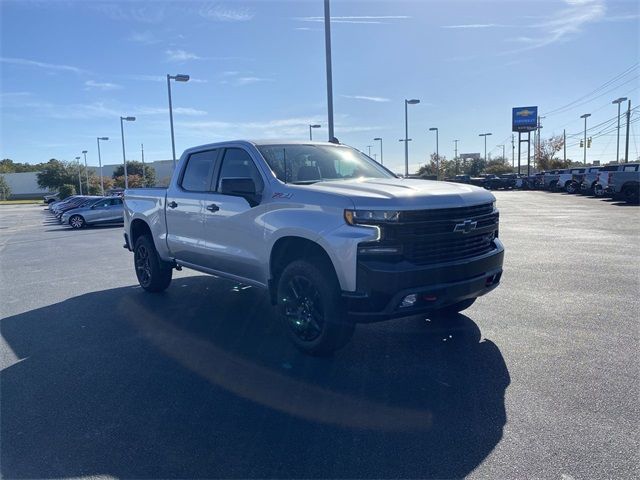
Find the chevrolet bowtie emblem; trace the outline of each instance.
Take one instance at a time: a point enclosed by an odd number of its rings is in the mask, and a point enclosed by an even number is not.
[[[454,232],[459,232],[465,234],[469,233],[477,228],[477,221],[467,220],[462,223],[456,224],[454,228]]]

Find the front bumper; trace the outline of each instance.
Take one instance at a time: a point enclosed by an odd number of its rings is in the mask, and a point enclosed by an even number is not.
[[[404,262],[396,264],[368,260],[358,262],[358,287],[356,292],[343,292],[343,296],[346,300],[348,314],[354,322],[364,323],[408,316],[436,310],[469,298],[475,298],[486,294],[498,286],[502,273],[504,249],[500,240],[495,239],[496,248],[483,256],[447,263],[424,266],[417,266]],[[405,296],[416,294],[417,301],[412,306],[402,307],[402,302]]]

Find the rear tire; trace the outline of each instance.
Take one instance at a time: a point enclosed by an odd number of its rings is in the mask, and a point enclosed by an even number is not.
[[[152,239],[149,235],[142,235],[136,241],[134,249],[134,264],[138,280],[141,287],[147,291],[152,292],[160,292],[165,290],[169,285],[172,279],[172,268],[170,264],[161,260],[156,249]]]
[[[573,182],[568,182],[565,187],[566,192],[570,194],[574,194],[578,192],[579,191],[579,187],[577,183]]]
[[[296,260],[287,265],[279,278],[277,287],[278,313],[285,328],[294,344],[305,353],[313,355],[328,355],[346,345],[353,335],[355,326],[347,317],[338,281],[332,267],[321,259],[316,261]]]
[[[465,310],[473,305],[477,298],[471,298],[469,299],[463,300],[452,305],[433,311],[429,316],[429,318],[435,318],[439,319],[448,317],[452,317]]]

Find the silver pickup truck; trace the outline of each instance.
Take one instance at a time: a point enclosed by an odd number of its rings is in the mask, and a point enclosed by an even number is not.
[[[638,203],[640,190],[640,164],[636,163],[629,163],[627,164],[620,164],[617,171],[611,171],[607,172],[605,195],[617,199],[622,199],[629,203]],[[601,178],[603,182],[606,181]]]
[[[184,151],[168,188],[130,189],[125,192],[125,247],[134,253],[134,266],[141,287],[154,293],[168,288],[174,268],[186,267],[267,290],[294,344],[308,353],[325,354],[344,346],[353,334],[354,324],[426,313],[443,317],[469,308],[476,298],[494,289],[501,279],[504,249],[498,237],[499,217],[493,194],[481,188],[453,183],[399,178],[362,153],[348,146],[317,142],[263,142],[235,141],[195,147]]]

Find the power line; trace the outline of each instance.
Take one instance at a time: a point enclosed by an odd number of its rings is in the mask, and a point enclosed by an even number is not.
[[[590,92],[569,103],[555,109],[549,111],[543,114],[545,116],[553,115],[565,110],[579,102],[589,97],[612,84],[632,71],[638,67],[639,63],[637,61],[636,63],[611,79]]]

